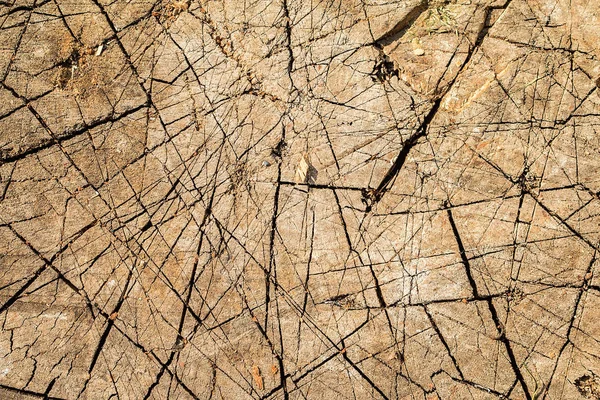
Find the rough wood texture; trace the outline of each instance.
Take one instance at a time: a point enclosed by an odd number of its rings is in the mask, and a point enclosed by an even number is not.
[[[600,285],[598,279],[600,235],[600,2],[589,0],[0,0],[0,399],[122,399],[600,399]]]

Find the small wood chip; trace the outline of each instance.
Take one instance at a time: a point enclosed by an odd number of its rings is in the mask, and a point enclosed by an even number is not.
[[[494,340],[501,340],[505,335],[505,329],[502,323],[498,323],[500,324],[497,327],[499,333],[490,337]]]
[[[109,318],[112,322],[113,321],[118,317],[118,312],[112,312],[114,313],[110,314]]]
[[[307,154],[304,154],[297,167],[295,177],[295,182],[298,184],[303,184],[307,183],[308,177],[308,172],[310,165]]]
[[[315,184],[317,180],[318,172],[316,168],[310,163],[310,159],[308,153],[305,153],[299,163],[296,171],[295,178],[295,182],[298,184]]]
[[[272,375],[276,375],[279,371],[278,367],[274,364],[271,367],[271,373]]]
[[[259,390],[263,390],[264,388],[263,377],[262,379],[260,368],[256,365],[255,364],[252,368],[252,374],[254,381],[256,385]]]
[[[414,49],[413,52],[416,56],[422,56],[426,53],[425,52],[422,48],[416,48],[418,49]]]
[[[97,49],[95,54],[96,56],[100,56],[102,53],[104,46],[103,44],[100,44]]]

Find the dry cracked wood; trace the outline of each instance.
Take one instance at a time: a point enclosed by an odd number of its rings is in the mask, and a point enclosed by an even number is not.
[[[600,399],[600,285],[598,279],[600,235],[600,3],[588,0],[176,0],[0,0],[0,399],[118,399]]]

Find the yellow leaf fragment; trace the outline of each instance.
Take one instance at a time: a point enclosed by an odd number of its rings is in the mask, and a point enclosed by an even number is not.
[[[308,153],[305,153],[301,159],[296,170],[295,176],[295,180],[296,184],[315,184],[317,179],[318,172],[310,162],[309,158]]]
[[[295,182],[298,184],[303,184],[307,183],[308,173],[310,165],[308,158],[306,154],[304,154],[297,167],[295,177]]]

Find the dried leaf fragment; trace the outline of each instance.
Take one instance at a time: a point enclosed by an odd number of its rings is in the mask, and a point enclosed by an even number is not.
[[[295,178],[295,182],[298,184],[303,184],[307,182],[307,177],[309,166],[309,162],[306,154],[305,153],[300,161],[296,170]]]
[[[256,365],[255,364],[252,368],[252,374],[254,381],[256,385],[259,390],[263,390],[264,388],[263,377],[262,379],[260,368]]]
[[[298,184],[312,184],[316,183],[317,171],[311,164],[307,153],[305,153],[300,161],[296,170],[295,177],[295,182]]]

